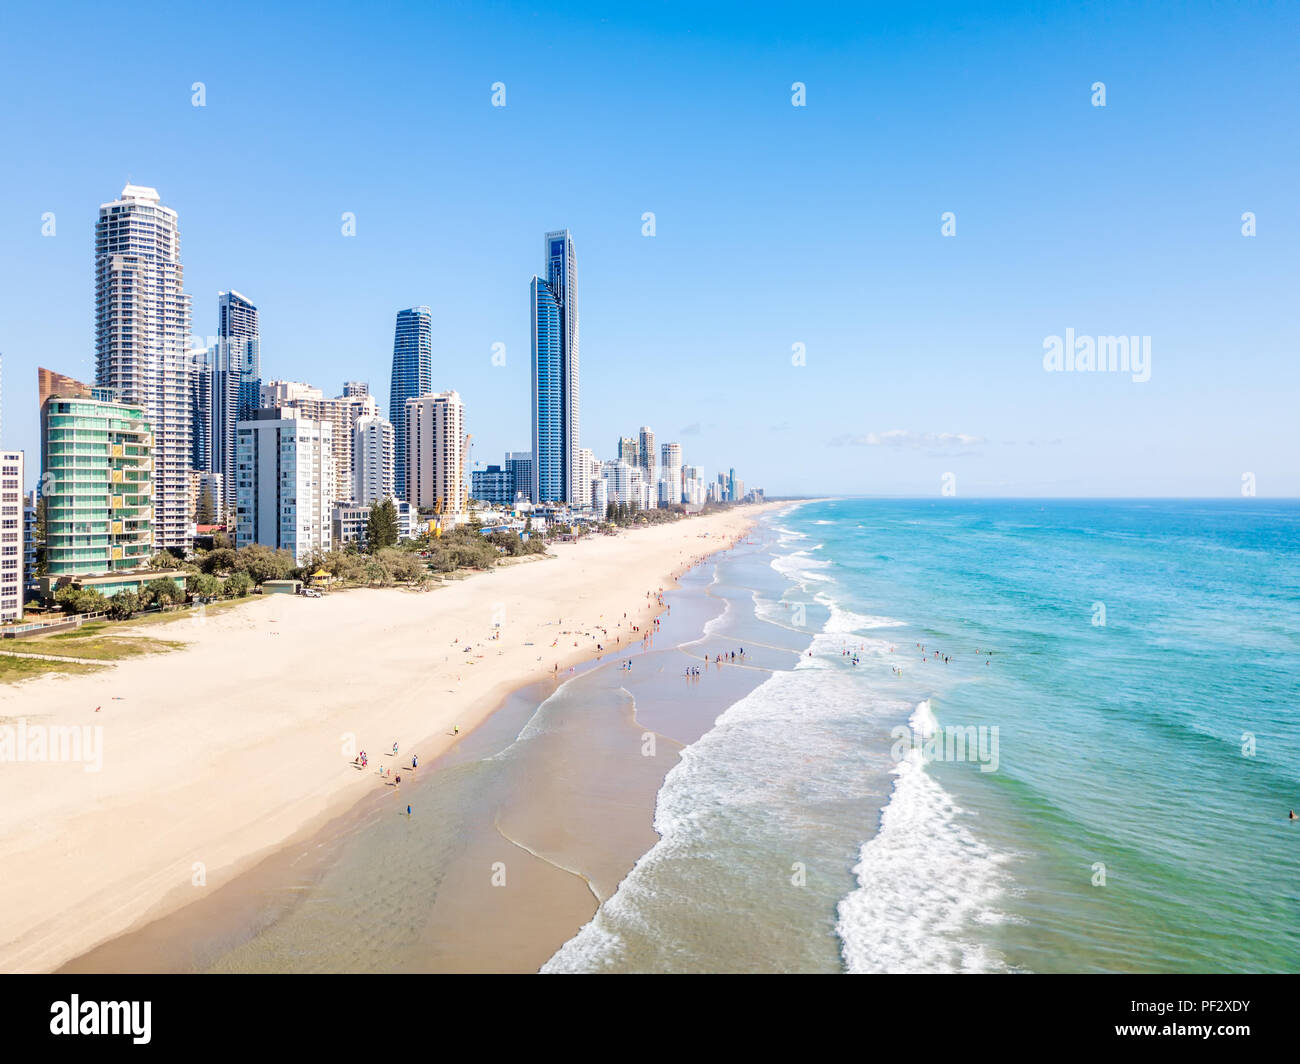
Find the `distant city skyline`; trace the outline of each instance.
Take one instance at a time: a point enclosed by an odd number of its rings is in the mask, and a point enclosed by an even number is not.
[[[185,291],[198,301],[191,332],[211,336],[218,292],[244,291],[259,307],[264,371],[334,391],[341,380],[367,379],[387,406],[393,317],[399,307],[431,307],[435,390],[458,389],[476,432],[474,461],[529,447],[530,322],[521,287],[537,271],[537,235],[564,226],[583,244],[582,437],[611,442],[645,421],[712,473],[743,459],[743,476],[776,494],[940,495],[949,472],[957,495],[1240,496],[1248,472],[1260,496],[1300,495],[1300,434],[1289,407],[1300,388],[1292,249],[1300,233],[1289,176],[1300,168],[1300,143],[1268,132],[1296,94],[1297,10],[1240,9],[1233,20],[1251,56],[1219,50],[1220,19],[1180,8],[962,12],[958,8],[800,11],[794,39],[785,8],[638,12],[499,4],[490,25],[470,9],[344,11],[318,25],[301,6],[259,12],[255,36],[238,16],[218,21],[145,1],[132,32],[156,64],[124,68],[105,49],[93,8],[47,35],[36,11],[9,12],[0,75],[6,98],[33,103],[0,112],[10,227],[0,265],[4,448],[38,449],[35,368],[42,363],[93,381],[96,329],[88,251],[97,209],[128,182],[154,187],[182,220]],[[1044,371],[1044,341],[1068,334],[1150,337],[1150,376]],[[148,126],[106,121],[99,86],[112,78],[118,106],[154,116]],[[410,75],[434,51],[442,58],[437,93]],[[240,174],[202,161],[227,158],[237,144]],[[319,78],[323,67],[353,71],[346,83]],[[528,161],[552,160],[543,180]]]

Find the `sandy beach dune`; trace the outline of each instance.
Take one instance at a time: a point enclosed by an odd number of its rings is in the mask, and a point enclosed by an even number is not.
[[[189,644],[184,650],[122,662],[96,674],[46,677],[0,689],[0,724],[102,726],[102,768],[89,772],[83,763],[0,762],[0,972],[48,970],[130,927],[195,900],[291,839],[309,832],[383,784],[380,767],[409,775],[412,752],[427,763],[496,708],[508,691],[596,655],[598,641],[609,654],[641,638],[630,626],[650,624],[658,605],[647,592],[667,585],[696,560],[741,538],[761,507],[747,508],[552,548],[555,556],[507,566],[423,593],[394,590],[349,591],[314,600],[273,596],[202,618],[188,616],[149,632]],[[360,749],[370,756],[365,771],[350,763]]]

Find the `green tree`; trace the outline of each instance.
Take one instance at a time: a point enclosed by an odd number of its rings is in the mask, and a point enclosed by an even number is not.
[[[58,590],[55,595],[56,604],[67,613],[74,614],[94,613],[105,611],[109,602],[100,592],[87,588],[75,588],[69,585]]]
[[[159,578],[148,582],[145,586],[144,591],[148,601],[163,606],[173,604],[183,600],[184,594],[174,581],[166,578]]]
[[[352,550],[346,548],[341,551],[336,549],[323,556],[319,565],[332,575],[335,581],[342,583],[361,584],[365,579],[365,564],[362,556]]]
[[[382,549],[396,545],[399,537],[398,517],[396,507],[391,497],[386,497],[383,501],[372,504],[367,523],[367,545],[370,552],[375,553]]]
[[[254,583],[259,585],[268,580],[286,579],[295,567],[293,556],[287,550],[276,550],[264,544],[251,544],[236,551],[234,570],[246,573]]]
[[[115,620],[124,620],[128,619],[141,609],[142,605],[138,592],[123,588],[108,599],[107,607],[109,617]]]
[[[227,548],[215,548],[200,556],[198,564],[201,571],[208,574],[227,573],[236,567],[237,555],[234,550]]]
[[[189,577],[187,581],[187,587],[190,594],[195,597],[200,598],[216,597],[221,593],[222,583],[216,576],[205,573],[199,573]]]
[[[238,598],[246,596],[251,591],[253,584],[251,577],[244,571],[236,571],[226,578],[221,584],[221,592],[224,597],[231,598]]]
[[[523,542],[518,533],[513,530],[490,532],[486,538],[493,545],[504,550],[508,556],[517,556],[523,553]]]
[[[379,552],[375,559],[384,567],[390,583],[419,583],[428,578],[428,569],[421,559],[408,552],[389,547]]]

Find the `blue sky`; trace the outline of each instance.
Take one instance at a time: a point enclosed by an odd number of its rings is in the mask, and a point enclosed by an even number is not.
[[[92,248],[96,209],[130,181],[154,186],[181,217],[183,257],[197,335],[214,333],[217,291],[234,287],[261,307],[264,376],[308,381],[336,395],[345,379],[366,379],[386,403],[395,311],[419,303],[434,308],[435,387],[461,391],[478,463],[530,446],[528,279],[542,267],[542,233],[568,226],[577,241],[581,289],[583,444],[611,458],[617,437],[648,424],[711,474],[727,466],[771,493],[939,494],[947,472],[961,495],[1240,495],[1243,472],[1254,473],[1260,496],[1300,495],[1297,341],[1300,8],[1293,5],[876,5],[514,4],[224,6],[144,3],[120,7],[8,5],[0,49],[0,176],[8,190],[0,258],[0,350],[4,356],[2,443],[38,454],[35,367],[93,374]],[[1044,371],[1043,339],[1065,334],[1151,336],[1151,378]],[[340,235],[341,212],[356,213],[357,236]],[[491,106],[492,83],[506,83],[506,107]],[[956,213],[956,236],[941,236],[942,212]],[[793,82],[805,83],[807,107],[791,106]],[[191,106],[193,82],[206,84],[206,107]],[[57,235],[41,236],[43,213],[55,212]],[[1091,105],[1095,81],[1106,83],[1106,107]],[[1244,211],[1257,216],[1255,237],[1241,235]],[[656,235],[641,235],[644,211],[655,212]],[[492,365],[492,344],[506,344],[506,366]]]

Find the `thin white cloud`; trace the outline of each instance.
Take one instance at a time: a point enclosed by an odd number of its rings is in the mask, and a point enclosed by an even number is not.
[[[832,446],[888,447],[912,449],[961,448],[979,445],[986,442],[983,437],[962,433],[947,433],[919,432],[897,429],[863,434],[840,434],[830,441]]]

